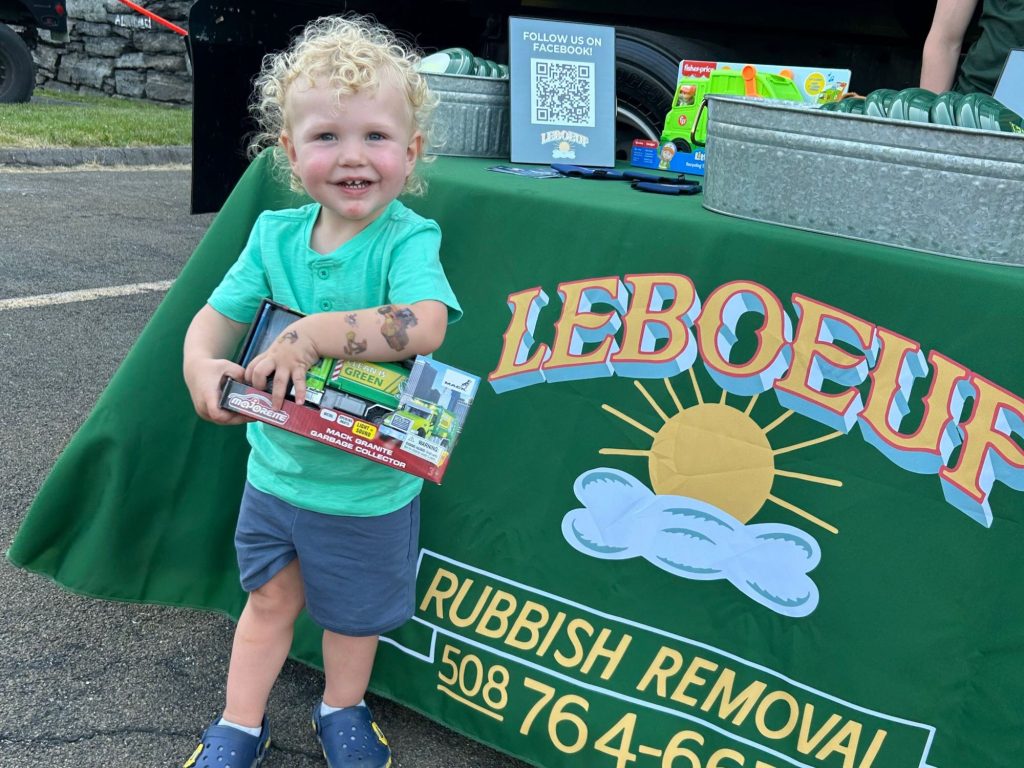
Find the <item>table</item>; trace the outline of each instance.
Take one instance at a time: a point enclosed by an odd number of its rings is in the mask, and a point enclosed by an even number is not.
[[[1020,355],[1023,270],[933,256],[723,217],[701,209],[701,199],[641,194],[618,182],[526,179],[488,172],[489,161],[443,157],[425,168],[431,190],[409,205],[441,222],[445,268],[466,312],[436,356],[490,380],[481,388],[443,485],[424,488],[417,616],[382,644],[371,687],[465,733],[540,766],[612,768],[1016,766],[1022,741],[1024,514],[1024,358]],[[265,155],[251,166],[86,422],[55,465],[8,554],[13,563],[51,576],[74,591],[106,598],[193,606],[238,615],[242,605],[231,539],[247,449],[240,429],[214,427],[195,418],[180,376],[180,346],[186,325],[237,254],[258,211],[301,201],[272,179]],[[304,615],[295,634],[294,657],[320,665],[318,632]]]

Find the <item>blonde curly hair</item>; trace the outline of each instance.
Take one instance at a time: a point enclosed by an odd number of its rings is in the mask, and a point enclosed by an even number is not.
[[[383,82],[392,83],[403,90],[412,111],[414,128],[424,134],[424,147],[429,146],[429,120],[437,101],[418,69],[420,54],[372,17],[355,14],[345,14],[319,18],[309,23],[284,51],[266,55],[255,83],[250,109],[260,128],[248,144],[248,154],[251,159],[267,147],[277,146],[286,125],[285,107],[289,89],[300,78],[311,85],[315,79],[325,78],[340,96],[377,90]],[[297,192],[304,191],[299,179],[292,171],[283,152],[275,151],[275,165],[289,177],[290,187]],[[406,181],[404,192],[422,195],[426,184],[414,171]],[[433,157],[423,157],[424,162]]]

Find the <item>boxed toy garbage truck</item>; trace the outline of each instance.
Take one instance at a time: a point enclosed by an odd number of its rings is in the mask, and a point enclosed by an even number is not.
[[[684,60],[680,64],[676,90],[659,141],[640,139],[633,142],[630,164],[637,167],[704,175],[704,145],[706,138],[706,118],[703,112],[703,103],[707,95],[732,95],[791,101],[811,105],[818,105],[842,99],[846,92],[851,74],[849,69],[838,69]]]
[[[321,359],[307,371],[305,404],[298,405],[291,390],[280,409],[274,410],[269,392],[228,378],[222,393],[221,407],[293,433],[440,484],[479,385],[478,377],[425,356],[395,363],[380,363],[328,358]],[[267,299],[263,301],[251,326],[238,360],[243,366],[271,345],[280,332],[303,314]]]

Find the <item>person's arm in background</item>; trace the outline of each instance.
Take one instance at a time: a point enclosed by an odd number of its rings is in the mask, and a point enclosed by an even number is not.
[[[950,90],[955,80],[961,50],[966,32],[977,4],[978,0],[937,0],[932,24],[923,47],[920,87],[939,93]]]

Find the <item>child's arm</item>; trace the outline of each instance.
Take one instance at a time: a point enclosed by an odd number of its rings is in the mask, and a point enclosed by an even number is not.
[[[196,411],[201,418],[222,425],[236,424],[251,421],[248,417],[221,409],[219,405],[221,390],[225,376],[241,380],[246,372],[243,368],[227,358],[234,350],[248,326],[229,319],[207,304],[196,314],[185,336],[183,374]]]
[[[285,328],[268,350],[252,360],[245,372],[246,380],[259,389],[265,388],[266,382],[273,376],[273,408],[280,408],[290,384],[294,384],[296,403],[304,402],[306,372],[318,359],[325,357],[382,362],[399,360],[420,354],[429,354],[438,348],[444,339],[447,326],[447,307],[441,301],[427,300],[407,305],[391,304],[355,311],[318,313],[304,317]]]

